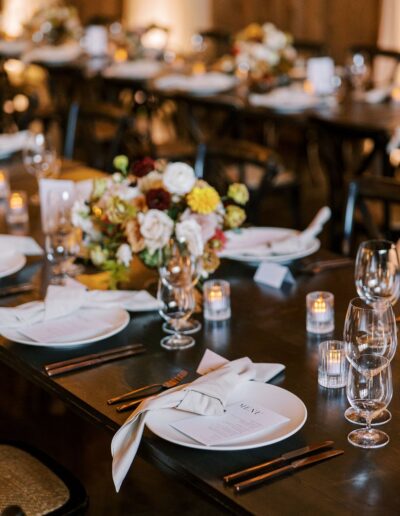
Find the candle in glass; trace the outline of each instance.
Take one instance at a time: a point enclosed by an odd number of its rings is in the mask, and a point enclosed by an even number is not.
[[[15,191],[10,193],[8,200],[8,203],[6,219],[9,224],[17,224],[24,223],[28,222],[29,216],[28,216],[26,192],[22,191]]]
[[[205,283],[203,288],[204,310],[204,315],[205,319],[218,321],[222,320],[229,319],[231,315],[230,302],[230,286],[227,281],[219,280],[210,280]]]
[[[334,327],[334,296],[330,292],[313,292],[308,294],[306,298],[307,312],[307,331],[311,333],[320,334],[324,334],[333,331]]]
[[[333,340],[322,342],[319,346],[318,383],[324,387],[333,388],[340,388],[346,385],[348,365],[345,354],[345,346],[344,342]]]

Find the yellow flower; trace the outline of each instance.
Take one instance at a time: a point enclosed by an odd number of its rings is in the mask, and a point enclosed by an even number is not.
[[[244,222],[246,218],[246,214],[244,210],[237,206],[233,205],[229,205],[226,209],[224,220],[225,223],[228,228],[236,228],[240,226]]]
[[[230,198],[235,202],[240,205],[244,205],[248,202],[249,198],[249,193],[247,188],[246,185],[239,183],[234,183],[229,186],[227,194],[229,198]]]
[[[209,214],[215,211],[220,202],[220,197],[217,191],[213,187],[209,186],[201,187],[195,186],[192,191],[188,194],[187,199],[188,204],[192,211],[203,214]]]

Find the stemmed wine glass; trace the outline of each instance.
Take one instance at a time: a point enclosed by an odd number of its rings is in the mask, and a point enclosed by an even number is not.
[[[375,297],[388,299],[390,303],[395,304],[399,298],[400,292],[399,259],[397,252],[396,245],[392,242],[384,240],[372,240],[364,242],[360,245],[357,253],[355,268],[355,283],[358,295],[370,303]]]
[[[343,339],[345,343],[346,356],[352,367],[357,369],[359,363],[364,355],[374,355],[383,357],[390,362],[395,354],[397,346],[397,330],[395,318],[391,304],[386,300],[382,298],[371,298],[369,303],[360,298],[355,298],[350,301],[346,316],[343,335]],[[348,408],[345,413],[345,417],[351,422],[358,424],[365,424],[361,414],[352,408]],[[375,420],[373,424],[383,424],[391,419],[391,415],[389,411],[384,409]]]
[[[389,438],[386,433],[371,426],[372,419],[384,411],[391,400],[393,390],[390,364],[388,359],[382,356],[371,354],[362,354],[350,367],[346,392],[349,401],[353,408],[367,424],[365,428],[355,430],[349,433],[348,438],[349,442],[355,446],[365,448],[378,448],[384,446],[389,442]]]
[[[172,238],[160,253],[159,270],[161,276],[163,275],[168,278],[168,281],[173,283],[176,279],[177,273],[181,278],[183,277],[186,284],[191,284],[193,288],[198,281],[201,273],[201,267],[202,265],[200,256],[195,256],[191,253],[187,244],[183,241],[178,241]],[[188,335],[198,332],[201,328],[201,323],[192,317],[188,317],[175,321],[173,325],[168,321],[163,324],[162,329],[167,333],[173,334],[177,325],[179,325],[180,333]]]
[[[40,179],[48,177],[55,177],[59,174],[60,166],[56,151],[51,145],[48,139],[41,133],[30,133],[23,151],[23,162],[28,173],[32,174],[36,179],[38,183]],[[39,205],[39,196],[37,193],[31,196],[31,203],[35,205]]]

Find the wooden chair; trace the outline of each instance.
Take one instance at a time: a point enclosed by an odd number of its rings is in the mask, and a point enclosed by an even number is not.
[[[357,208],[361,215],[361,222],[364,230],[369,238],[377,239],[382,238],[392,238],[394,233],[390,233],[390,228],[387,228],[385,222],[381,228],[371,213],[370,209],[365,201],[371,200],[380,201],[384,204],[388,203],[395,204],[400,204],[400,183],[394,178],[366,176],[350,182],[348,189],[347,204],[346,202],[342,249],[343,254],[348,256],[352,254],[353,250],[355,227],[356,224],[355,219]]]
[[[49,516],[80,515],[85,513],[88,506],[88,497],[82,484],[69,472],[65,468],[43,453],[28,445],[12,442],[0,442],[0,477],[1,481],[0,498],[0,516],[23,516],[27,514],[48,514]]]
[[[237,166],[240,182],[246,182],[245,165],[254,165],[262,170],[262,178],[257,188],[250,188],[250,201],[248,209],[248,220],[254,223],[259,221],[261,204],[265,196],[284,188],[289,189],[291,194],[291,207],[293,211],[295,225],[299,225],[299,185],[295,183],[279,185],[276,180],[282,167],[278,155],[270,149],[261,145],[243,140],[223,139],[215,142],[201,143],[198,146],[195,164],[195,172],[197,177],[205,179],[212,184],[222,187],[221,182],[225,184],[229,182],[222,168],[223,174],[220,173],[221,167],[231,164]]]
[[[113,171],[112,163],[115,156],[121,152],[122,141],[126,130],[130,121],[130,116],[122,109],[112,104],[98,103],[85,105],[75,101],[71,104],[68,116],[64,149],[64,157],[68,159],[81,159],[89,165],[102,170]]]

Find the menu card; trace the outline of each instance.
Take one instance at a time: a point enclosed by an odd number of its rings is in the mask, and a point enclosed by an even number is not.
[[[241,401],[228,406],[223,416],[196,416],[180,420],[171,424],[172,427],[200,443],[207,446],[211,446],[227,444],[260,431],[270,430],[289,421],[289,419],[279,414],[260,405],[247,401]]]

